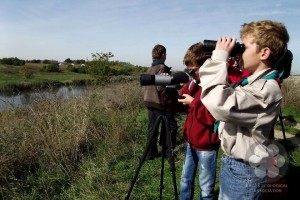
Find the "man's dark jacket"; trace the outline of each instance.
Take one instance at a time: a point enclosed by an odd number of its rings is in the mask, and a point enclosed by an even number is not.
[[[165,86],[151,85],[149,86],[144,86],[144,102],[146,107],[153,108],[161,110],[164,110],[163,99],[162,95],[164,91]],[[167,74],[171,75],[171,67],[169,67],[162,63],[158,63],[158,64],[153,65],[147,70],[146,74],[159,75],[162,73],[169,73]]]

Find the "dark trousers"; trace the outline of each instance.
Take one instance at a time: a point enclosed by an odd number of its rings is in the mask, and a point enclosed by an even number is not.
[[[153,108],[148,108],[148,118],[149,120],[148,125],[147,140],[147,144],[149,143],[151,138],[151,134],[154,134],[154,137],[152,139],[149,150],[147,156],[147,158],[152,158],[158,156],[158,145],[157,147],[159,133],[161,129],[160,137],[164,134],[166,141],[165,139],[166,144],[166,148],[168,149],[169,139],[171,139],[173,149],[175,148],[176,142],[177,129],[178,129],[177,123],[175,119],[175,115],[172,113],[166,112]],[[155,127],[155,124],[159,116],[166,116],[168,122],[170,134],[169,133],[170,137],[166,135],[165,131],[165,127],[162,127],[162,123],[161,122],[159,126]],[[160,141],[159,145],[162,145],[161,140]],[[168,153],[167,151],[166,154]]]

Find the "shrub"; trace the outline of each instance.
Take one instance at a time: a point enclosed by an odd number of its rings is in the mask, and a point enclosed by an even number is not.
[[[34,76],[34,71],[29,67],[22,67],[19,72],[19,73],[27,79],[32,79]]]
[[[25,60],[18,59],[17,57],[13,57],[9,58],[6,58],[0,59],[0,63],[10,65],[21,66],[25,65]]]
[[[83,73],[83,74],[87,73],[87,71],[85,65],[75,66],[77,65],[68,65],[66,69],[67,70],[71,72],[78,73]]]
[[[42,71],[47,72],[59,72],[60,70],[59,69],[59,65],[57,64],[51,64],[47,65],[44,65],[42,69]]]
[[[66,69],[68,71],[77,73],[78,71],[78,69],[73,65],[68,65]]]

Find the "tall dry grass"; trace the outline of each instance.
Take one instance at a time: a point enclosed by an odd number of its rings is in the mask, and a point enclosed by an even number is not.
[[[296,113],[299,113],[300,111],[300,87],[299,89],[300,81],[300,76],[290,76],[289,78],[284,80],[282,86],[283,100],[282,105],[283,107],[295,109]]]
[[[75,98],[67,101],[61,100],[51,101],[45,100],[32,106],[27,109],[18,109],[11,111],[2,111],[0,115],[1,138],[0,143],[0,172],[1,178],[6,177],[4,174],[9,173],[14,174],[14,172],[32,165],[38,165],[42,162],[50,167],[59,167],[68,174],[70,164],[78,159],[79,146],[87,140],[87,128],[89,112],[89,103],[82,98]]]
[[[91,93],[80,97],[64,100],[58,98],[54,101],[45,99],[25,109],[17,109],[10,111],[0,111],[0,184],[0,197],[19,195],[24,185],[31,185],[28,190],[35,185],[41,193],[40,195],[46,198],[53,193],[58,193],[73,180],[82,158],[91,156],[96,153],[101,145],[101,151],[105,152],[104,161],[116,158],[121,148],[119,147],[128,141],[135,140],[131,133],[134,132],[136,115],[142,105],[142,90],[138,82],[127,82],[113,83],[104,87],[95,87]],[[27,176],[52,169],[59,173],[59,178],[48,174],[42,176],[47,176],[48,178],[43,177],[42,184],[40,180],[33,180],[29,183],[25,181]],[[48,182],[55,179],[63,179],[64,184],[59,180],[52,184],[61,185],[61,188],[55,188],[59,191],[53,191],[55,187]],[[15,194],[12,193],[12,188],[17,188]]]

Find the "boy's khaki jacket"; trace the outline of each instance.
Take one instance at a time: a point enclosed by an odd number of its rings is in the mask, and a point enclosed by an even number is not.
[[[211,59],[207,60],[200,69],[200,83],[202,90],[201,100],[206,107],[214,117],[217,120],[221,121],[218,130],[219,135],[221,142],[221,146],[225,154],[234,158],[251,163],[258,163],[265,162],[265,158],[269,157],[269,152],[267,148],[269,144],[269,134],[273,128],[279,114],[282,95],[280,88],[276,80],[265,80],[262,77],[274,71],[269,69],[258,72],[248,77],[249,84],[242,86],[238,86],[234,88],[230,87],[227,81],[227,73],[226,60],[229,54],[225,51],[219,50],[215,50]]]

